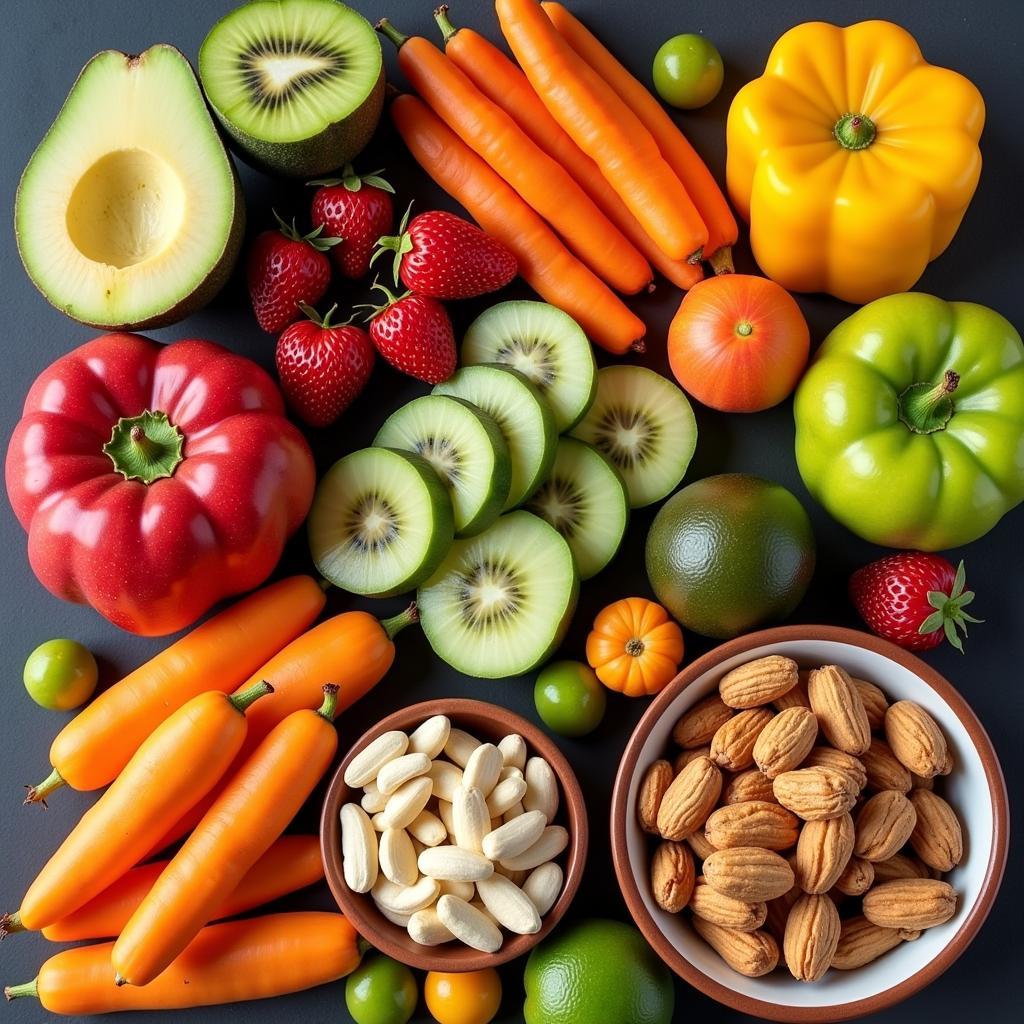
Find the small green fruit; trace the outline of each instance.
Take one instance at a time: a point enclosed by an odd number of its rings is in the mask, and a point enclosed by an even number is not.
[[[77,641],[66,639],[52,639],[38,646],[29,656],[25,664],[23,674],[24,684],[31,698],[40,706],[48,709],[66,711],[79,707],[91,697],[97,685],[98,671],[96,662],[90,651]]]
[[[356,1024],[406,1024],[414,1012],[419,997],[415,978],[409,968],[385,956],[375,956],[366,960],[347,978],[345,990],[346,1006]]]

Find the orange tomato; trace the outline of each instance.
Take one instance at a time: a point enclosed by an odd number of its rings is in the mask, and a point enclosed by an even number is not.
[[[660,691],[675,677],[684,652],[682,631],[661,605],[643,598],[631,597],[614,602],[599,613],[586,642],[587,660],[603,684],[610,689],[632,697],[651,695]]]
[[[685,296],[670,326],[667,347],[672,371],[682,388],[703,404],[725,412],[756,412],[778,404],[793,391],[806,365],[809,353],[809,329],[798,304],[786,290],[768,278],[736,274],[719,276],[697,283]]]
[[[439,1024],[488,1024],[497,1013],[501,1003],[502,989],[499,975],[492,967],[474,972],[454,973],[429,972],[424,982],[424,994],[429,1012]]]

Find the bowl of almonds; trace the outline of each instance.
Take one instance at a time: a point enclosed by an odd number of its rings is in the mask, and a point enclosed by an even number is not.
[[[630,912],[653,947],[675,972],[718,1001],[749,1014],[777,1021],[818,1022],[848,1020],[892,1005],[930,983],[962,953],[986,918],[1002,879],[1008,846],[1008,804],[1003,776],[989,737],[961,695],[926,663],[888,642],[861,632],[830,627],[796,626],[764,630],[724,644],[690,665],[655,699],[628,742],[611,800],[613,860]]]
[[[424,702],[391,714],[363,735],[345,756],[329,786],[321,817],[321,845],[327,881],[339,906],[363,937],[386,955],[419,969],[451,972],[472,971],[506,962],[528,951],[553,928],[573,900],[586,859],[588,833],[584,800],[572,768],[554,743],[534,725],[506,709],[479,701],[453,699]]]

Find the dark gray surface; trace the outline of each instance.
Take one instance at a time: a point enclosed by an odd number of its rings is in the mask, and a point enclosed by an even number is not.
[[[579,0],[571,5],[638,73],[647,75],[650,58],[667,35],[702,30],[720,47],[727,69],[724,91],[711,107],[687,117],[687,131],[720,177],[724,163],[724,121],[730,97],[742,83],[760,73],[772,41],[792,24],[815,18],[847,23],[870,17],[890,17],[913,31],[930,61],[956,68],[978,83],[989,109],[982,145],[985,163],[979,191],[956,240],[918,286],[941,296],[989,303],[1022,327],[1020,185],[1024,143],[1020,130],[1022,10],[1014,0],[964,3],[942,0],[884,3],[789,0],[756,4],[734,0],[683,6],[672,0]],[[0,514],[1,641],[6,679],[0,823],[0,909],[13,909],[30,879],[91,799],[65,790],[54,797],[49,812],[20,805],[20,786],[46,775],[48,744],[63,720],[31,704],[19,683],[23,659],[36,644],[53,636],[74,636],[98,652],[107,682],[139,663],[162,645],[121,634],[88,609],[64,604],[44,592],[27,567],[23,534],[4,500]],[[192,60],[211,22],[232,6],[231,0],[31,0],[5,6],[0,52],[0,197],[9,212],[21,169],[59,107],[81,64],[103,47],[136,51],[156,42],[173,42]],[[1024,521],[1020,510],[963,552],[984,624],[974,629],[966,659],[945,648],[926,657],[969,698],[996,743],[1014,800],[1022,772],[1021,740],[1024,582],[1019,534]],[[793,461],[791,410],[788,404],[755,417],[727,417],[697,408],[701,441],[687,480],[723,471],[757,471],[793,488],[811,512],[819,543],[819,568],[810,593],[791,621],[858,625],[844,592],[851,569],[880,554],[831,521],[804,492]],[[956,966],[924,993],[872,1020],[887,1022],[1007,1021],[1019,1008],[1021,857],[1013,853],[1000,899],[983,931]],[[9,226],[0,237],[4,326],[0,435],[7,441],[29,383],[50,361],[95,333],[64,318],[38,295],[22,272]],[[611,869],[606,824],[612,781],[621,750],[647,702],[611,699],[605,724],[585,741],[562,741],[586,791],[592,826],[592,854],[573,914],[626,916]],[[534,718],[531,680],[490,683],[463,678],[434,658],[421,634],[411,630],[400,638],[397,665],[383,685],[340,722],[343,747],[385,712],[431,696],[472,696],[496,701]],[[224,293],[202,314],[155,335],[166,341],[195,335],[219,341],[270,366],[273,341],[256,328],[238,274]],[[313,439],[321,466],[370,440],[385,413],[426,388],[379,365],[370,389],[338,426]],[[627,542],[612,569],[585,586],[563,656],[580,657],[589,622],[608,599],[646,591],[641,545],[654,511],[635,514]],[[182,1021],[348,1021],[341,983],[259,1005],[192,1010]],[[360,165],[386,167],[404,203],[414,196],[420,209],[445,204],[385,128]],[[252,231],[269,223],[271,203],[283,213],[303,215],[309,195],[302,187],[283,187],[243,168]],[[29,980],[53,949],[38,936],[15,936],[0,948],[0,982]],[[406,32],[432,33],[431,0],[357,0],[371,20],[386,14]],[[662,338],[679,296],[667,285],[638,304],[650,325],[647,363],[665,371]],[[676,1019],[744,1020],[679,981]],[[827,298],[801,299],[816,342],[851,309]],[[499,38],[493,11],[486,0],[454,2],[452,18]],[[500,1022],[521,1020],[521,962],[503,969],[505,993]],[[9,1021],[36,1022],[48,1015],[25,999],[3,1011]],[[361,289],[337,282],[332,295],[345,305],[365,299]],[[331,905],[324,889],[288,901],[288,907]],[[286,567],[307,567],[301,539],[286,555]],[[464,326],[482,305],[471,302],[455,310],[456,326]],[[384,615],[401,607],[399,599],[365,605]],[[712,645],[688,636],[688,659]],[[305,811],[306,825],[314,829],[320,792]],[[329,608],[335,612],[355,602],[333,594]],[[753,269],[747,251],[739,252],[740,269]],[[390,73],[394,71],[392,47],[385,43]],[[429,1020],[422,1003],[415,1020]]]

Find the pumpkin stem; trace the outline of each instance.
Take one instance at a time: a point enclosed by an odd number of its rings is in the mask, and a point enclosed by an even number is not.
[[[643,653],[645,649],[644,641],[636,637],[632,637],[625,643],[625,650],[627,654],[633,657],[640,657]]]

